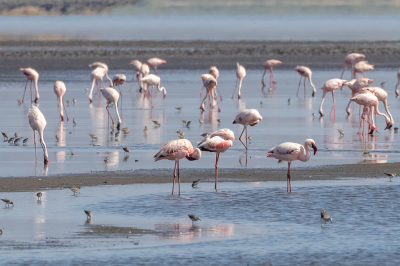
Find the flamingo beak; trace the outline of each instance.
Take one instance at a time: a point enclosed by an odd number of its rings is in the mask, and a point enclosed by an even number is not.
[[[314,150],[314,156],[317,152],[317,148],[315,144],[313,142],[312,147]]]
[[[387,124],[387,125],[385,129],[386,130],[387,129],[391,129],[391,128],[393,125],[391,121],[388,123]]]

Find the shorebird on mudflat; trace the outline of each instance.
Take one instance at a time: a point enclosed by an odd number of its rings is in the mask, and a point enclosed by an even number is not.
[[[321,209],[321,219],[320,217],[321,224],[321,228],[322,226],[323,221],[324,223],[325,225],[327,221],[330,221],[332,225],[332,219],[322,207]]]
[[[84,212],[87,216],[87,218],[88,220],[92,218],[92,212],[90,211],[84,210]]]
[[[8,143],[13,143],[15,139],[16,138],[12,137],[8,139]]]
[[[23,145],[25,145],[27,143],[28,139],[29,138],[25,138],[23,141]]]
[[[178,107],[174,108],[179,111],[182,109],[182,106]]]
[[[341,137],[345,136],[344,135],[344,131],[340,129],[338,129],[338,131]]]
[[[7,133],[3,132],[1,132],[4,138],[4,140],[8,140],[8,136]]]
[[[198,187],[197,186],[200,182],[201,179],[197,179],[199,180],[193,181],[192,186],[192,188]]]
[[[152,122],[155,124],[153,125],[160,126],[160,122],[156,120],[152,120]]]
[[[201,222],[200,217],[197,216],[192,214],[189,214],[188,216],[192,221],[192,225],[194,225],[194,221],[195,222],[200,220]]]
[[[77,187],[72,187],[68,188],[74,193],[74,195],[78,193],[80,194],[80,190],[82,188],[79,186],[75,186]]]
[[[393,173],[383,173],[389,177],[391,183],[391,178],[395,177],[397,175]]]
[[[14,207],[14,204],[12,200],[8,199],[1,199],[4,203],[5,201],[5,206],[8,207],[9,207],[9,206],[11,203]]]
[[[124,153],[130,153],[129,149],[127,147],[123,147]]]
[[[145,129],[144,127],[143,132],[147,132],[148,130],[147,126],[145,126]]]
[[[121,129],[122,130],[124,134],[128,134],[129,132],[129,127],[126,127]]]
[[[38,201],[40,201],[42,196],[42,192],[38,192],[36,195],[38,199]]]
[[[98,139],[98,137],[94,134],[90,134],[89,132],[89,135],[92,139],[92,141],[97,141]]]

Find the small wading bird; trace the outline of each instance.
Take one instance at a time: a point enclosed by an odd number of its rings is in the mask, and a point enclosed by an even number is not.
[[[259,123],[262,119],[262,117],[256,109],[244,109],[237,113],[235,118],[233,122],[233,124],[240,124],[244,126],[243,130],[239,138],[239,139],[246,149],[247,151],[247,127],[250,126],[254,126]],[[245,145],[241,139],[241,138],[244,132],[245,130],[246,132],[246,137],[245,135],[246,140],[246,144]]]
[[[4,140],[8,140],[8,136],[7,133],[1,132],[4,138]]]
[[[129,149],[126,147],[123,148],[124,152],[125,153],[130,153]]]
[[[321,216],[320,220],[321,222],[321,226],[322,228],[322,224],[323,222],[326,226],[326,222],[329,221],[330,221],[332,225],[332,220],[334,220],[330,217],[329,216],[326,211],[322,208],[321,209]]]
[[[313,97],[315,97],[316,89],[311,79],[312,75],[312,71],[308,67],[304,66],[297,66],[294,70],[299,73],[300,77],[301,76],[297,92],[296,96],[298,97],[298,93],[299,91],[302,78],[304,77],[304,96],[305,98],[306,90],[305,84],[307,77],[308,79],[310,84],[313,89],[312,96]]]
[[[270,70],[270,79],[269,86],[272,87],[272,83],[276,80],[274,80],[273,68],[281,64],[282,64],[282,62],[278,60],[274,59],[269,59],[271,60],[267,60],[264,64],[264,72],[262,77],[262,81],[261,82],[263,86],[265,86],[264,79],[265,73],[266,75],[267,70]]]
[[[129,127],[124,127],[126,128],[122,128],[121,131],[123,131],[124,134],[128,134],[129,132]]]
[[[147,63],[152,69],[153,67],[155,71],[155,75],[158,75],[157,71],[157,67],[161,65],[162,64],[166,63],[166,60],[165,60],[158,58],[152,58],[148,59]]]
[[[22,101],[23,104],[24,97],[26,90],[28,81],[31,81],[30,85],[31,99],[31,103],[32,101],[32,82],[34,82],[35,94],[35,99],[33,102],[37,103],[37,101],[39,98],[38,83],[39,75],[37,71],[31,68],[20,68],[20,72],[21,70],[25,76],[27,79],[27,80],[23,96]]]
[[[192,188],[198,187],[196,186],[200,183],[201,179],[197,179],[199,180],[193,181],[192,186]]]
[[[38,192],[36,195],[38,199],[38,201],[40,201],[42,196],[42,192]]]
[[[9,207],[10,204],[14,206],[14,204],[12,200],[10,199],[1,199],[4,203],[5,201],[5,206],[8,207]]]
[[[234,133],[229,129],[225,128],[214,132],[209,135],[209,136],[199,143],[197,147],[202,151],[216,152],[215,176],[215,189],[217,189],[218,172],[219,164],[219,159],[220,153],[223,153],[229,149],[233,144],[233,142],[235,138]]]
[[[316,154],[317,150],[314,140],[310,139],[306,139],[303,145],[297,143],[287,142],[281,144],[269,150],[266,157],[272,157],[278,159],[280,163],[280,161],[288,161],[287,184],[287,192],[291,194],[291,183],[290,168],[292,161],[299,160],[303,162],[307,162],[311,156],[311,152],[309,147],[313,148],[314,152],[314,156]]]
[[[362,59],[366,57],[365,56],[364,54],[356,53],[349,53],[345,58],[345,64],[340,78],[342,79],[345,71],[348,66],[351,66],[352,70],[351,78],[354,79],[355,79],[355,75],[353,78],[353,71],[354,65],[357,61]]]
[[[87,216],[87,218],[88,220],[92,218],[92,212],[87,210],[84,210],[84,212]]]
[[[197,216],[192,214],[189,214],[188,216],[191,220],[192,221],[192,225],[194,225],[194,222],[198,221],[202,221],[199,219],[201,218]]]
[[[64,98],[63,98],[66,91],[66,87],[63,81],[56,81],[54,85],[54,93],[56,94],[58,103],[59,111],[61,119],[62,122],[63,120],[63,110],[64,108],[67,117],[67,121],[69,121],[69,120],[66,109],[64,103]]]
[[[118,120],[117,127],[115,127],[119,130],[122,123],[118,110],[118,106],[119,94],[116,90],[110,87],[108,88],[104,88],[100,89],[101,92],[103,96],[107,101],[106,109],[112,121],[113,126],[114,125],[114,121],[109,111],[109,106],[112,102],[114,105]]]
[[[23,141],[23,145],[25,145],[27,143],[28,139],[29,138],[25,138]]]
[[[74,193],[74,195],[78,193],[80,194],[80,190],[82,188],[79,186],[75,186],[77,187],[72,187],[68,188]]]
[[[237,69],[236,74],[237,78],[235,88],[231,98],[233,99],[233,96],[235,92],[239,81],[238,98],[239,99],[241,99],[241,92],[242,82],[244,78],[246,75],[246,70],[243,66],[238,63],[237,64]]]
[[[32,105],[29,109],[28,113],[28,117],[29,123],[33,131],[34,135],[35,155],[36,153],[36,144],[35,131],[37,131],[39,135],[39,140],[43,150],[44,160],[44,164],[49,164],[49,162],[47,150],[45,142],[44,143],[43,133],[47,123],[45,118],[41,111],[35,106]]]
[[[186,139],[181,139],[177,140],[173,140],[167,143],[160,147],[159,152],[154,156],[155,162],[164,159],[171,160],[175,160],[175,166],[174,170],[173,179],[172,196],[174,192],[175,179],[178,175],[179,193],[180,196],[180,184],[179,161],[180,159],[185,158],[190,161],[199,160],[201,157],[201,152],[199,148],[194,149],[190,141]]]
[[[89,135],[92,139],[92,141],[97,141],[98,139],[98,137],[94,134],[90,134],[89,132]]]
[[[344,131],[340,129],[338,129],[338,131],[341,137],[345,136],[344,135]]]
[[[153,125],[160,126],[160,122],[156,120],[153,120],[151,121],[155,124]],[[145,130],[147,128],[145,125]]]
[[[331,116],[332,110],[334,113],[334,118],[335,116],[335,104],[334,91],[338,89],[342,86],[347,82],[346,80],[338,79],[331,79],[327,81],[326,81],[323,87],[323,92],[322,99],[319,110],[319,113],[322,118],[323,115],[324,117],[322,108],[327,93],[330,92],[332,93],[333,102],[330,114],[329,116]]]

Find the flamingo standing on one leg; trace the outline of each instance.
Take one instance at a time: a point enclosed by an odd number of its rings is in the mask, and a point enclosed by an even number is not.
[[[352,75],[355,79],[356,77],[356,73],[361,73],[362,76],[364,76],[364,72],[375,69],[374,68],[374,65],[369,64],[367,61],[359,61],[358,63],[354,64],[354,66],[352,70]]]
[[[256,109],[244,109],[237,113],[235,118],[233,122],[233,124],[240,124],[244,126],[243,130],[239,138],[239,139],[246,149],[247,151],[247,127],[250,126],[254,126],[259,123],[262,119],[262,117]],[[241,139],[242,135],[246,129],[246,146]]]
[[[311,152],[309,147],[313,148],[315,156],[316,152],[317,152],[317,148],[313,139],[306,139],[303,145],[297,143],[287,142],[281,144],[269,150],[266,157],[272,157],[277,159],[280,161],[288,161],[287,186],[287,192],[291,194],[291,183],[290,168],[292,161],[299,160],[303,162],[307,162],[311,156]]]
[[[157,73],[157,67],[162,64],[167,62],[165,61],[167,60],[165,60],[158,58],[152,58],[148,59],[147,63],[150,67],[154,68],[155,71],[155,75],[159,75]]]
[[[130,66],[131,64],[132,66],[134,70],[133,69],[132,84],[134,80],[135,75],[138,82],[139,86],[140,89],[140,82],[139,84],[140,76],[140,70],[142,66],[142,63],[138,60],[133,60],[130,62]]]
[[[110,81],[110,84],[112,84],[112,81],[108,75],[108,70],[109,70],[107,65],[105,63],[99,62],[95,62],[91,64],[88,66],[96,69],[97,68],[103,68],[105,73],[106,78]],[[103,78],[102,76],[101,80],[103,84],[103,87],[105,87],[103,82]]]
[[[30,85],[31,97],[31,103],[32,101],[32,82],[34,82],[35,94],[35,99],[33,102],[37,103],[37,101],[39,98],[38,83],[39,75],[37,71],[31,68],[20,68],[20,72],[21,70],[27,79],[26,85],[25,88],[23,95],[22,102],[23,104],[24,96],[25,94],[28,81],[31,81]]]
[[[392,116],[388,108],[387,100],[388,96],[387,92],[383,89],[379,87],[364,87],[364,88],[360,90],[362,91],[367,90],[372,93],[377,97],[378,101],[380,101],[383,103],[385,110],[387,113],[390,119],[390,126],[388,126],[388,130],[389,129],[394,125],[394,121]],[[361,93],[363,92],[359,92]]]
[[[93,89],[96,84],[97,88],[97,92],[99,92],[99,82],[102,81],[103,77],[106,75],[106,71],[104,68],[98,67],[93,70],[91,74],[91,84],[92,82],[91,88],[89,94],[89,100],[91,104],[92,102],[92,95]],[[114,86],[113,85],[112,81],[110,79],[110,87]],[[103,88],[105,88],[104,85],[103,81]]]
[[[241,99],[241,92],[242,82],[244,78],[246,75],[246,70],[243,66],[238,63],[237,64],[237,69],[236,73],[237,79],[234,92],[233,93],[231,98],[233,99],[233,96],[236,90],[239,81],[238,98],[239,99]]]
[[[180,196],[180,184],[179,161],[180,159],[185,158],[190,161],[199,160],[201,157],[201,152],[199,148],[194,149],[190,141],[186,139],[180,139],[178,140],[173,140],[167,143],[160,147],[159,151],[154,157],[156,162],[163,159],[171,160],[175,160],[175,166],[174,170],[173,179],[172,196],[174,193],[175,179],[178,175],[179,193]]]
[[[64,82],[60,81],[56,81],[54,85],[54,91],[57,97],[58,105],[60,113],[61,121],[63,121],[63,109],[65,110],[67,117],[67,121],[69,121],[69,120],[65,107],[63,98],[66,91],[66,87]]]
[[[355,75],[353,78],[353,68],[355,63],[359,60],[365,58],[365,56],[364,54],[356,53],[349,53],[345,58],[345,64],[343,70],[341,74],[341,80],[343,77],[343,75],[348,65],[352,67],[352,71],[351,78],[354,79],[355,79]]]
[[[332,92],[333,102],[330,114],[329,116],[331,116],[332,110],[334,111],[334,118],[335,116],[335,106],[334,91],[340,88],[343,84],[347,82],[346,80],[338,79],[331,79],[327,81],[326,81],[323,87],[323,91],[322,100],[320,105],[319,112],[321,117],[323,116],[323,112],[322,107],[325,100],[325,97],[328,92]]]
[[[41,111],[35,106],[32,105],[29,109],[28,113],[28,117],[29,123],[33,131],[34,135],[35,152],[36,154],[36,146],[35,131],[37,131],[39,135],[40,141],[44,154],[44,164],[48,164],[49,162],[47,150],[45,142],[44,143],[43,133],[47,123],[45,118]]]
[[[348,86],[352,93],[352,97],[356,96],[360,91],[362,88],[367,87],[372,83],[374,82],[374,80],[362,77],[357,78],[359,79],[353,79],[343,84]],[[349,116],[350,114],[350,105],[352,101],[349,100],[349,102],[346,108],[346,111]]]
[[[298,93],[299,91],[302,78],[304,77],[304,96],[305,98],[306,90],[305,84],[307,77],[309,81],[309,82],[313,89],[312,97],[315,97],[316,89],[311,79],[312,75],[312,71],[308,67],[304,66],[297,66],[294,70],[298,72],[300,75],[301,76],[297,92],[296,96],[298,97]]]
[[[113,87],[118,86],[121,98],[121,110],[122,108],[122,89],[123,85],[126,81],[126,75],[122,74],[118,74],[114,75],[114,76],[112,80],[113,82]]]
[[[395,91],[396,99],[398,97],[400,93],[398,89],[397,88],[400,83],[400,69],[397,73],[398,83],[396,84]]]
[[[118,106],[119,94],[116,90],[110,87],[106,88],[101,88],[100,90],[103,96],[107,101],[106,109],[112,121],[112,124],[114,124],[114,120],[113,120],[111,115],[109,111],[109,104],[112,103],[114,104],[115,109],[118,119],[117,129],[119,130],[122,123],[118,110]]]
[[[217,189],[218,172],[219,164],[219,159],[220,153],[223,153],[231,147],[235,138],[234,133],[229,129],[225,128],[214,132],[211,134],[209,136],[199,143],[197,147],[202,151],[216,152],[215,176],[215,189]]]
[[[149,75],[150,71],[149,65],[148,65],[144,63],[144,65],[143,63],[140,69],[139,78],[140,84],[139,92],[144,92],[142,91],[146,92],[147,91],[147,87],[144,85],[142,81],[140,81],[143,78],[148,75]]]
[[[270,70],[270,87],[272,87],[272,85],[271,85],[274,81],[274,79],[273,68],[281,64],[282,64],[282,62],[278,60],[274,59],[269,59],[271,60],[267,60],[264,64],[264,72],[262,78],[262,82],[261,82],[263,86],[265,86],[264,79],[265,73],[266,75],[267,70]]]

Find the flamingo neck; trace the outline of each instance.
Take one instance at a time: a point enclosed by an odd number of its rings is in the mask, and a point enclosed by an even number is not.
[[[308,161],[311,157],[311,152],[308,146],[307,142],[305,142],[303,146],[303,150],[302,148],[299,158],[299,160],[304,162]]]

